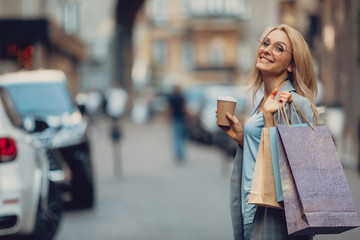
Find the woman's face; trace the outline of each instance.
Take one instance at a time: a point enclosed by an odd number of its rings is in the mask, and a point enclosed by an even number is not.
[[[291,59],[292,61],[292,51],[289,39],[285,32],[280,30],[274,30],[267,35],[261,45],[257,52],[257,56],[256,67],[263,74],[273,76],[280,76],[288,72],[292,72]]]

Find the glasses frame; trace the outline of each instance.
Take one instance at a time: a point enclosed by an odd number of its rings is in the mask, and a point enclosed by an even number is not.
[[[266,49],[266,48],[271,46],[272,53],[277,56],[281,56],[284,52],[282,52],[278,55],[274,53],[274,43],[270,43],[270,45],[266,47],[263,46],[264,41],[265,43],[265,38],[263,41],[258,40],[258,41],[260,44],[259,49],[261,48]],[[293,55],[293,53],[289,52],[289,51],[285,49],[283,50],[291,55]],[[274,42],[277,43],[279,42]],[[286,44],[285,45],[286,47]]]

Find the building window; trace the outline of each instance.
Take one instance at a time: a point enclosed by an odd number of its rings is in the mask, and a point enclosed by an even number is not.
[[[160,66],[164,65],[167,59],[167,48],[166,44],[164,40],[157,40],[156,42],[155,40],[153,51],[153,57],[155,64],[160,65]]]
[[[255,49],[251,48],[251,47],[248,43],[244,42],[240,42],[238,43],[237,54],[237,64],[240,69],[245,72],[249,72],[250,71],[254,61],[253,51],[254,53]]]
[[[26,17],[30,17],[34,15],[34,4],[33,0],[23,0],[22,3],[23,1],[22,7],[23,5],[23,16]]]
[[[225,13],[226,11],[228,15],[238,16],[240,18],[248,18],[250,9],[249,7],[248,0],[227,0],[225,6]]]
[[[224,50],[226,45],[224,41],[225,40],[220,37],[216,37],[212,39],[209,46],[210,50],[209,54],[210,56],[210,66],[215,67],[220,67],[224,66],[225,62]]]
[[[207,3],[206,5],[206,0],[199,0],[195,1],[191,1],[191,10],[192,14],[198,16],[205,15],[206,7]]]
[[[190,1],[188,4],[189,8],[189,12],[191,12],[191,15],[199,17],[207,17],[211,16],[212,17],[216,16],[221,17],[228,17],[244,19],[249,17],[249,11],[250,11],[249,7],[248,0],[199,0],[195,1]]]
[[[181,1],[180,4],[180,8],[181,16],[186,17],[187,17],[191,15],[191,0],[179,0]]]
[[[182,58],[183,66],[186,70],[190,70],[194,68],[194,51],[192,42],[188,41],[186,41],[183,43],[182,50]]]
[[[151,19],[156,23],[162,23],[167,21],[168,17],[168,11],[167,0],[152,0],[149,5],[150,7],[150,9],[148,9],[150,16]]]
[[[214,67],[219,67],[224,66],[224,54],[223,49],[220,48],[216,46],[212,46],[210,49],[210,65]]]
[[[218,0],[207,0],[207,4],[206,2],[207,8],[207,13],[213,16],[216,15],[221,15],[225,14],[223,7],[226,2],[228,1]]]
[[[78,10],[79,10],[78,3],[74,2],[69,2],[64,4],[63,13],[64,28],[66,33],[70,34],[74,34],[78,32],[79,25],[79,21]]]

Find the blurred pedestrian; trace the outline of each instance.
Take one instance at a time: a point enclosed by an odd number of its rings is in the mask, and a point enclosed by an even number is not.
[[[116,119],[120,118],[125,112],[128,99],[128,95],[125,89],[118,87],[110,87],[106,92],[106,112],[111,118]]]
[[[113,86],[108,89],[105,94],[106,104],[105,111],[107,115],[111,118],[110,133],[113,145],[113,155],[114,159],[113,159],[115,175],[120,176],[122,175],[121,160],[120,148],[119,144],[122,136],[121,121],[121,117],[125,114],[128,98],[128,94],[126,90],[122,88],[117,86]]]
[[[88,115],[90,122],[91,125],[95,124],[97,118],[100,113],[101,109],[101,106],[103,99],[102,93],[98,90],[96,89],[91,89],[93,90],[89,90],[86,94],[86,100],[85,104],[86,112]]]
[[[175,158],[178,163],[183,163],[185,159],[186,135],[186,103],[180,86],[176,85],[173,90],[168,99],[170,116],[172,124],[173,143],[174,147]]]
[[[243,127],[237,117],[226,113],[231,123],[230,127],[221,127],[227,135],[238,143],[237,153],[235,158],[230,191],[231,195],[230,203],[234,235],[234,240],[263,239],[269,240],[294,239],[312,239],[312,236],[301,236],[296,238],[288,237],[284,210],[257,206],[248,203],[255,163],[261,135],[262,128],[274,127],[277,119],[278,104],[281,102],[285,104],[294,101],[302,111],[307,119],[314,124],[318,123],[318,112],[315,105],[315,98],[317,90],[317,83],[310,51],[305,41],[299,32],[285,24],[266,30],[262,35],[257,46],[256,59],[247,81],[253,91],[254,97],[260,88],[263,92],[263,97],[253,113]],[[296,112],[291,108],[291,121],[298,123]]]

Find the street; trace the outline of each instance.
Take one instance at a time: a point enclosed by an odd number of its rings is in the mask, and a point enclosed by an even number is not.
[[[203,240],[232,239],[232,232],[229,208],[229,184],[231,164],[224,165],[223,157],[217,149],[195,144],[188,144],[187,161],[184,165],[177,165],[173,158],[169,124],[160,118],[145,125],[137,125],[127,120],[123,125],[123,138],[119,148],[121,156],[123,173],[121,177],[116,175],[113,168],[113,147],[109,137],[109,131],[107,121],[101,119],[93,130],[92,135],[94,162],[97,186],[97,202],[94,210],[88,210],[67,212],[63,220],[63,224],[59,231],[57,240],[134,239],[138,240],[145,239],[163,240],[161,239],[183,240],[194,239]]]
[[[111,240],[115,239],[132,240],[232,240],[232,231],[229,208],[229,186],[231,167],[231,162],[226,162],[220,151],[215,148],[192,143],[188,143],[186,163],[181,165],[176,164],[173,158],[169,124],[163,118],[157,118],[144,125],[137,125],[128,120],[122,122],[123,138],[115,153],[109,134],[109,125],[105,118],[100,118],[92,132],[92,145],[94,157],[93,161],[97,185],[97,199],[96,206],[93,210],[69,211],[64,215],[63,222],[56,239],[61,240],[97,240],[102,239]],[[360,179],[359,175],[353,170],[345,169],[355,203],[356,210],[360,213],[360,190],[358,186]],[[336,239],[348,240],[360,239],[360,228],[337,235],[316,236],[315,240]],[[113,154],[120,156],[121,160],[119,165],[114,164]]]

